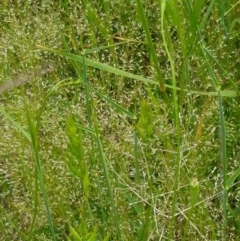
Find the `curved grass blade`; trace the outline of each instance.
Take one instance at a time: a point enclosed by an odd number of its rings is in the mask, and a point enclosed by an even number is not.
[[[115,67],[110,66],[106,64],[100,63],[102,62],[97,61],[84,57],[85,61],[85,65],[88,66],[101,70],[118,75],[124,77],[138,81],[139,81],[145,84],[159,85],[159,82],[152,80],[151,80],[140,75],[133,74]],[[41,48],[45,50],[53,52],[64,57],[80,63],[83,64],[83,57],[81,56],[62,51],[58,50],[56,50],[41,46],[38,46]],[[183,89],[185,90],[182,90],[190,94],[202,95],[211,96],[218,96],[218,91],[209,92],[205,91],[200,91]],[[236,97],[239,95],[237,91],[231,90],[222,90],[224,91],[220,91],[221,96],[224,97]],[[180,92],[181,88],[172,86],[172,85],[165,84],[165,87],[171,89],[175,89]]]
[[[56,237],[53,224],[52,217],[49,205],[47,194],[45,186],[44,176],[43,175],[42,168],[39,151],[39,146],[37,132],[36,126],[34,124],[28,108],[25,102],[25,108],[27,120],[28,122],[29,130],[31,138],[31,143],[33,156],[35,163],[35,165],[36,177],[39,183],[40,190],[43,196],[43,200],[45,205],[47,216],[48,223],[50,228],[51,235],[54,241],[56,240]]]
[[[0,111],[5,117],[8,120],[12,123],[16,130],[20,131],[23,135],[24,136],[25,136],[28,141],[31,142],[31,137],[29,133],[30,132],[28,132],[19,124],[15,121],[13,117],[6,112],[2,107],[0,110]]]
[[[39,154],[38,141],[37,135],[36,133],[36,129],[30,115],[29,111],[25,105],[26,112],[29,128],[29,132],[27,131],[20,125],[2,108],[0,110],[2,114],[4,114],[5,118],[11,122],[15,128],[15,129],[20,131],[26,138],[31,144],[32,146],[33,157],[35,162],[36,178],[37,179],[39,183],[40,189],[42,193],[46,209],[48,222],[53,240],[57,240],[55,238],[55,231],[54,231],[52,219],[46,191],[45,186],[42,170],[40,158]],[[29,238],[31,238],[31,236],[32,230],[30,230]],[[33,224],[32,223],[31,228],[32,229],[33,228]],[[36,213],[33,214],[36,215]]]

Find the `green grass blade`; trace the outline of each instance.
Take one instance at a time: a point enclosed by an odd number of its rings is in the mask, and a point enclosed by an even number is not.
[[[213,85],[215,90],[219,91],[220,89],[220,82],[218,78],[217,78],[212,65],[211,65],[205,50],[206,49],[205,44],[202,40],[202,43],[200,45],[203,57],[207,66],[208,71],[211,77],[211,81]],[[219,94],[218,95],[219,97]]]
[[[69,228],[70,234],[73,239],[73,241],[83,241],[82,237],[80,237],[80,236],[76,230],[70,225]]]
[[[182,9],[185,9],[183,8],[179,8],[176,1],[166,1],[166,11],[165,16],[167,15],[169,19],[171,19],[173,24],[176,28],[179,39],[182,52],[184,59],[186,59],[187,55],[187,43],[185,33],[186,32],[185,25],[182,21],[181,19],[183,18],[184,13]],[[161,8],[161,1],[158,1],[158,2]]]
[[[220,70],[224,73],[226,77],[230,77],[229,75],[230,75],[224,68],[223,66],[211,52],[204,46],[203,47],[204,50],[210,58],[212,60],[216,63]],[[235,90],[237,91],[238,89],[236,82],[237,81],[234,81],[230,78],[230,81]]]
[[[51,234],[54,241],[56,240],[56,237],[50,209],[48,201],[47,192],[46,193],[45,183],[43,175],[40,157],[39,152],[39,146],[37,132],[36,126],[35,126],[31,117],[31,115],[27,106],[25,102],[25,107],[26,115],[28,123],[29,130],[31,138],[31,141],[33,156],[35,163],[36,178],[38,179],[39,184],[46,210],[48,223],[49,225]]]
[[[223,219],[223,240],[227,240],[227,232],[226,234],[227,228],[227,208],[228,198],[227,179],[227,164],[226,145],[226,136],[225,123],[223,110],[221,97],[220,92],[218,98],[218,103],[220,118],[220,152],[222,164],[222,168],[223,188],[222,199]]]
[[[86,101],[87,115],[89,126],[91,129],[92,127],[92,100],[90,92],[90,89],[88,84],[87,73],[87,67],[85,59],[85,55],[84,55],[82,60],[83,60],[82,64],[83,64],[82,68],[83,74],[83,83]]]
[[[229,30],[230,23],[229,22],[226,15],[227,12],[230,8],[230,1],[226,0],[221,0],[223,1],[215,1],[218,6],[219,9],[220,21],[227,37],[228,37],[230,31]]]
[[[198,22],[200,17],[204,2],[203,0],[198,0],[200,1],[195,1],[193,6],[191,18],[190,27],[189,27],[192,34],[195,34],[198,27]]]
[[[95,115],[94,109],[92,107],[92,101],[91,90],[87,80],[87,59],[84,54],[82,59],[83,69],[83,81],[85,92],[86,103],[87,111],[87,115],[88,119],[89,127],[91,130],[93,127],[95,134],[96,132],[95,140],[97,145],[97,149],[99,157],[101,163],[108,192],[108,196],[110,203],[111,206],[114,223],[116,229],[116,233],[117,237],[119,240],[123,240],[120,227],[120,223],[118,214],[116,206],[113,195],[113,193],[110,181],[109,174],[105,157],[102,144],[99,133],[97,121]],[[94,146],[93,142],[92,145]]]
[[[2,220],[0,220],[0,229],[2,232],[0,233],[0,237],[3,238],[5,235],[6,239],[2,239],[3,240],[9,240],[9,237],[8,232],[9,226],[6,226],[6,222],[7,220],[8,224],[11,224],[11,228],[13,228],[14,232],[18,234],[20,236],[21,240],[28,240],[28,236],[23,232],[19,229],[19,225],[16,226],[14,220],[13,221],[10,215],[9,217],[9,215],[2,205],[0,205],[0,209],[1,217]],[[2,218],[3,216],[4,218],[4,219]]]
[[[140,19],[144,29],[147,41],[147,45],[149,49],[149,52],[153,62],[154,68],[156,70],[157,74],[157,78],[159,81],[160,89],[161,91],[165,91],[164,79],[163,79],[160,67],[159,68],[159,63],[154,44],[152,40],[151,33],[149,28],[148,21],[145,15],[143,6],[141,0],[136,0],[137,4],[137,9],[139,16]]]
[[[89,25],[90,31],[93,33],[91,37],[91,41],[95,47],[99,45],[99,41],[97,36],[96,27],[97,27],[104,40],[104,42],[106,42],[111,45],[114,43],[113,38],[111,20],[109,14],[105,13],[105,17],[103,18],[102,19],[97,10],[95,5],[89,1],[84,1],[84,3],[86,11],[86,15]],[[109,50],[111,54],[112,61],[116,64],[117,64],[118,60],[116,53],[113,48],[110,48]],[[100,11],[106,9],[106,4],[104,4],[104,8]]]
[[[20,133],[22,133],[29,142],[30,144],[31,142],[31,136],[29,132],[28,132],[13,119],[5,110],[1,108],[1,113],[4,114],[5,118],[12,123],[16,130],[20,131]],[[34,213],[30,228],[28,234],[28,240],[31,240],[32,238],[33,230],[36,219],[38,206],[38,188],[37,177],[35,180],[35,192],[34,209]]]
[[[201,22],[199,24],[199,30],[197,31],[200,31],[205,28],[208,23],[208,20],[211,15],[211,13],[212,13],[215,1],[216,0],[211,0],[210,4],[209,4],[206,12],[203,17]]]
[[[0,110],[0,111],[5,117],[6,119],[12,123],[16,130],[20,131],[23,135],[24,136],[25,136],[28,141],[31,142],[31,137],[29,133],[30,132],[28,132],[20,125],[15,121],[13,117],[6,112],[2,107]]]
[[[238,169],[237,167],[237,171],[236,169],[233,174],[227,179],[226,183],[226,187],[227,189],[231,188],[234,184],[235,180],[240,176],[240,166]]]
[[[133,40],[129,39],[130,40],[125,40],[125,41],[113,44],[110,44],[106,46],[101,46],[89,49],[87,49],[83,51],[83,55],[86,55],[91,53],[98,52],[102,50],[108,49],[110,48],[117,47],[117,46],[125,44],[129,42],[133,42]]]
[[[156,81],[151,80],[140,75],[136,75],[120,69],[118,68],[113,67],[106,64],[101,63],[97,61],[86,58],[85,57],[85,62],[86,66],[88,66],[101,70],[121,76],[139,81],[144,83],[145,84],[159,85],[160,84]],[[62,56],[80,63],[81,65],[83,62],[83,57],[81,56],[62,51],[55,50],[40,46],[43,49],[50,51]],[[191,90],[184,89],[184,91],[190,93],[188,94],[211,96],[218,96],[218,91],[209,92],[205,91],[201,91]],[[224,91],[224,90],[220,92],[220,93],[222,97],[237,97],[238,95],[237,91],[231,90]],[[181,90],[181,88],[176,86],[165,84],[165,87],[171,89],[175,89],[179,91]]]
[[[139,157],[138,142],[138,137],[136,128],[135,127],[134,134],[134,157],[135,167],[135,171],[134,176],[136,183],[139,183],[140,181],[140,168]]]
[[[121,113],[125,114],[128,118],[135,120],[136,118],[136,116],[131,112],[116,102],[110,98],[108,96],[104,95],[98,91],[93,88],[91,88],[97,95],[103,99],[112,106],[118,111]]]
[[[49,206],[46,192],[45,187],[42,170],[41,163],[39,155],[38,140],[35,127],[28,110],[26,106],[26,114],[28,122],[29,129],[29,133],[21,127],[4,109],[1,109],[1,112],[4,114],[5,118],[11,122],[15,128],[21,132],[31,144],[32,146],[33,157],[35,161],[36,178],[39,182],[41,192],[42,192],[45,205],[47,214],[47,217],[51,232],[53,238],[55,241],[55,234],[52,221],[51,214]],[[32,231],[30,230],[30,236],[28,237],[32,237],[31,236]],[[32,229],[33,224],[32,223],[31,228]]]
[[[143,77],[139,75],[132,74],[126,71],[110,66],[106,64],[100,63],[102,62],[97,61],[84,57],[86,66],[88,66],[101,70],[118,75],[128,78],[133,79],[140,81],[141,81],[146,84],[148,84],[148,83],[157,85],[160,84],[156,81],[153,81]],[[64,57],[75,61],[79,63],[83,64],[83,56],[81,56],[62,51],[51,49],[42,46],[38,46],[41,48],[55,53]]]
[[[77,123],[75,123],[77,127],[81,129],[89,134],[94,135],[92,136],[96,136],[96,134],[94,130],[83,126]]]
[[[111,205],[112,213],[116,229],[118,240],[123,240],[123,239],[120,226],[120,222],[118,213],[113,194],[111,183],[109,176],[109,173],[107,165],[106,158],[104,154],[102,143],[98,131],[97,123],[94,124],[95,128],[95,132],[97,133],[97,137],[96,138],[99,155],[100,160],[102,165],[104,175],[107,186],[108,193],[110,204]]]
[[[206,91],[207,92],[201,91],[190,91],[192,90],[188,91],[190,94],[207,96],[217,97],[218,95],[218,91],[208,91],[210,92]],[[225,91],[220,91],[221,96],[224,97],[228,97],[232,98],[237,97],[239,96],[238,92],[229,90],[229,91],[227,90]]]
[[[201,14],[204,1],[203,0],[195,1],[192,5],[192,1],[188,0],[186,0],[186,5],[187,3],[188,10],[190,13],[190,22],[189,31],[191,32],[190,41],[190,45],[193,46],[193,44],[195,41],[197,36],[197,32],[199,28],[199,19]]]
[[[179,187],[180,183],[180,177],[181,155],[180,151],[181,141],[181,136],[180,125],[179,116],[178,99],[176,89],[176,78],[175,65],[173,57],[173,47],[168,28],[166,25],[167,21],[165,17],[166,1],[161,1],[161,29],[164,47],[168,57],[170,64],[171,70],[171,74],[173,89],[173,106],[175,118],[174,120],[175,124],[177,150],[176,157],[175,162],[176,160],[175,169],[175,175],[173,187],[173,197],[171,215],[171,223],[169,229],[169,237],[172,239],[174,236],[175,222],[175,213],[177,209],[177,205],[178,197],[177,191]]]

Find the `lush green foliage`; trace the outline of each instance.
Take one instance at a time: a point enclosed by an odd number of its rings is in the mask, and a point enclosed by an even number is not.
[[[240,240],[240,203],[239,182],[240,178],[239,107],[240,51],[240,1],[234,0],[200,0],[190,1],[160,0],[112,1],[64,0],[60,1],[2,0],[0,4],[1,33],[0,58],[1,137],[0,160],[0,240],[66,240],[70,241],[91,240]]]

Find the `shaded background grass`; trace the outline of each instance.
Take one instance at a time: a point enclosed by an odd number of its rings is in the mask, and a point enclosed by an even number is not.
[[[54,72],[41,76],[37,76],[23,86],[4,93],[1,97],[1,108],[20,126],[33,136],[28,140],[10,119],[1,117],[0,179],[1,183],[1,240],[88,240],[96,234],[96,240],[147,240],[218,240],[222,236],[223,212],[221,203],[222,181],[222,165],[220,156],[219,111],[216,97],[189,94],[192,90],[203,91],[216,91],[213,75],[217,77],[219,89],[239,91],[239,1],[222,1],[222,6],[215,1],[185,1],[174,4],[170,0],[166,8],[164,20],[167,44],[175,64],[176,85],[189,91],[178,91],[177,103],[173,102],[173,92],[167,88],[165,95],[157,85],[149,85],[97,69],[87,67],[87,82],[93,88],[135,114],[138,120],[129,119],[90,89],[91,104],[86,105],[81,64],[44,50],[40,46],[81,55],[87,50],[130,40],[124,44],[87,54],[88,58],[158,81],[161,77],[166,84],[172,85],[171,65],[162,39],[161,10],[161,1],[142,1],[150,37],[146,39],[147,31],[143,24],[143,18],[137,10],[137,3],[121,1],[61,1],[57,3],[50,1],[35,2],[19,0],[15,1],[0,1],[1,10],[0,81],[15,80],[21,72],[27,76],[39,66],[53,66]],[[227,137],[228,179],[239,168],[239,98],[223,98],[223,104]],[[227,240],[237,240],[239,236],[239,193],[238,174],[230,190],[227,210]],[[174,110],[177,104],[179,112],[179,120],[181,135],[180,150],[178,154]],[[41,188],[39,171],[42,171],[52,221],[47,220],[44,192]],[[172,214],[175,168],[179,168],[180,174],[175,192],[178,201]],[[93,108],[90,117],[93,123],[89,126],[88,107]],[[180,166],[176,167],[176,156],[180,154]],[[106,162],[108,181],[102,161]],[[154,50],[159,66],[154,63]],[[155,48],[151,50],[150,38]],[[50,231],[52,222],[54,232]],[[95,139],[97,130],[99,139]],[[39,154],[40,167],[37,158]]]

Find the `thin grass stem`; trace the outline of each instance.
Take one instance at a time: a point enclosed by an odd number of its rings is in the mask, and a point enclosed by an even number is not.
[[[166,28],[165,10],[166,6],[166,2],[165,1],[161,1],[161,30],[163,41],[164,46],[169,60],[170,61],[173,90],[173,101],[175,117],[175,126],[176,130],[177,146],[176,160],[175,171],[175,175],[173,187],[173,199],[172,203],[171,220],[172,218],[171,223],[169,231],[169,236],[172,240],[174,238],[175,220],[175,219],[174,215],[177,209],[177,203],[178,197],[177,190],[179,189],[180,181],[180,174],[181,168],[180,170],[181,160],[181,140],[180,123],[179,118],[178,99],[176,89],[176,78],[175,65],[173,57],[173,49],[171,39],[169,36],[169,32],[167,26]]]
[[[159,63],[154,44],[152,40],[152,39],[148,23],[148,21],[144,12],[144,9],[141,0],[136,0],[137,4],[137,8],[139,16],[141,21],[146,35],[147,43],[149,50],[149,52],[152,58],[154,67],[157,73],[157,78],[159,81],[160,90],[164,92],[165,91],[164,80],[162,76],[161,70],[159,66]]]
[[[39,184],[40,190],[42,194],[44,203],[46,210],[48,223],[50,228],[51,235],[54,241],[56,240],[56,236],[55,234],[53,222],[48,200],[43,173],[42,168],[39,151],[39,146],[36,125],[35,127],[28,108],[26,102],[25,104],[25,108],[28,125],[30,134],[33,156],[35,163],[35,171],[36,175],[35,177],[37,180]]]
[[[227,210],[228,196],[227,177],[227,170],[228,168],[226,150],[226,136],[225,121],[222,103],[222,99],[219,91],[218,102],[219,111],[220,119],[220,155],[222,163],[222,173],[223,185],[222,190],[223,188],[222,195],[222,200],[223,220],[223,233],[222,240],[225,241],[227,240]]]

